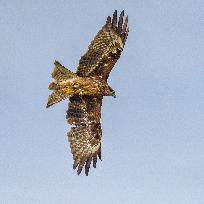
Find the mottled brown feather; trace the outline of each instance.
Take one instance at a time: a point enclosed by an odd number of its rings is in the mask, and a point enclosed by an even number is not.
[[[88,50],[81,58],[79,62],[79,65],[77,69],[77,74],[80,76],[93,76],[95,75],[103,77],[103,79],[107,80],[107,78],[112,69],[116,62],[119,58],[122,51],[123,50],[117,50],[117,53],[114,55],[111,51],[111,46],[113,46],[113,41],[119,37],[120,37],[123,43],[123,47],[125,44],[127,33],[127,18],[126,16],[125,22],[125,26],[123,25],[124,11],[121,12],[118,25],[117,24],[117,11],[115,11],[113,15],[112,21],[111,23],[111,18],[112,17],[108,16],[106,23],[98,33],[91,43],[88,48]],[[106,69],[101,69],[101,66],[102,67],[106,66],[105,65],[110,68]],[[117,49],[116,46],[115,49]]]
[[[78,126],[74,127],[72,127],[68,134],[68,139],[70,143],[71,151],[73,155],[74,162],[73,167],[75,170],[77,167],[77,173],[80,174],[85,164],[85,174],[88,176],[90,166],[92,161],[95,168],[97,160],[96,156],[97,154],[100,160],[101,158],[101,139],[102,133],[100,124],[93,123],[91,124],[82,124]]]

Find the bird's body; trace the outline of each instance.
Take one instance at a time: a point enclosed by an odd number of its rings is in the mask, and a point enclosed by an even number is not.
[[[66,118],[70,125],[74,125],[68,133],[68,138],[73,156],[74,162],[73,169],[77,168],[77,173],[80,174],[85,164],[85,173],[88,174],[91,163],[93,163],[93,167],[96,167],[97,157],[101,158],[101,139],[102,133],[100,121],[101,115],[101,109],[103,96],[115,96],[114,90],[108,85],[107,80],[110,73],[121,53],[124,47],[128,34],[129,30],[127,26],[128,20],[126,16],[125,21],[123,24],[124,11],[121,12],[118,22],[117,21],[117,11],[115,11],[112,18],[108,16],[106,23],[98,33],[88,48],[88,51],[81,57],[76,73],[74,73],[62,66],[59,62],[55,61],[55,67],[52,76],[54,80],[49,86],[49,90],[53,90],[53,92],[49,97],[47,107],[67,98],[70,100]]]

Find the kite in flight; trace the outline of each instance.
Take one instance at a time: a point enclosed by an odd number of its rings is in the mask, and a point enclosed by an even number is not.
[[[54,92],[48,98],[47,108],[65,99],[69,98],[69,103],[66,117],[69,124],[73,126],[67,134],[74,160],[73,168],[77,170],[78,176],[80,173],[85,165],[85,173],[88,177],[89,170],[91,163],[96,169],[97,157],[101,160],[101,143],[102,131],[100,122],[101,114],[101,109],[103,96],[111,96],[115,97],[115,91],[108,85],[107,80],[112,69],[119,58],[123,50],[129,32],[128,23],[128,16],[124,17],[124,11],[121,12],[119,18],[117,16],[117,10],[115,10],[112,19],[109,15],[105,24],[95,37],[89,46],[87,51],[81,58],[75,74],[60,64],[59,62],[55,61],[55,66],[51,77],[55,80],[47,87]]]

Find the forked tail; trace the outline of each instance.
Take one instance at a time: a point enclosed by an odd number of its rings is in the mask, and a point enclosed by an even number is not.
[[[56,103],[57,103],[69,97],[71,95],[66,93],[68,92],[67,88],[68,89],[67,87],[66,90],[62,88],[63,82],[64,82],[69,79],[76,77],[76,74],[72,72],[68,69],[63,66],[57,61],[55,61],[54,64],[55,66],[51,75],[54,80],[54,82],[50,83],[48,88],[49,90],[53,90],[53,92],[50,96],[49,94],[48,102],[46,107],[48,108],[49,107]],[[71,89],[70,92],[71,94]]]

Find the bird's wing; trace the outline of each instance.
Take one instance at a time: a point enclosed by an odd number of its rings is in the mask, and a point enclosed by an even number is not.
[[[128,34],[129,30],[128,25],[128,17],[124,18],[124,11],[122,11],[118,20],[117,15],[117,9],[114,13],[112,19],[108,15],[106,23],[102,28],[95,37],[89,46],[87,51],[81,58],[77,70],[77,75],[82,76],[90,76],[97,75],[102,76],[106,80],[108,76],[114,65],[120,56],[126,41]]]
[[[88,96],[83,96],[75,95],[70,98],[69,107],[67,113],[67,119],[69,124],[74,125],[68,133],[68,139],[70,143],[71,151],[73,155],[74,162],[73,167],[75,170],[77,167],[77,173],[80,174],[85,164],[85,172],[87,176],[88,174],[91,163],[93,163],[93,167],[96,168],[97,157],[101,158],[101,140],[102,132],[100,122],[101,113],[102,97]]]

